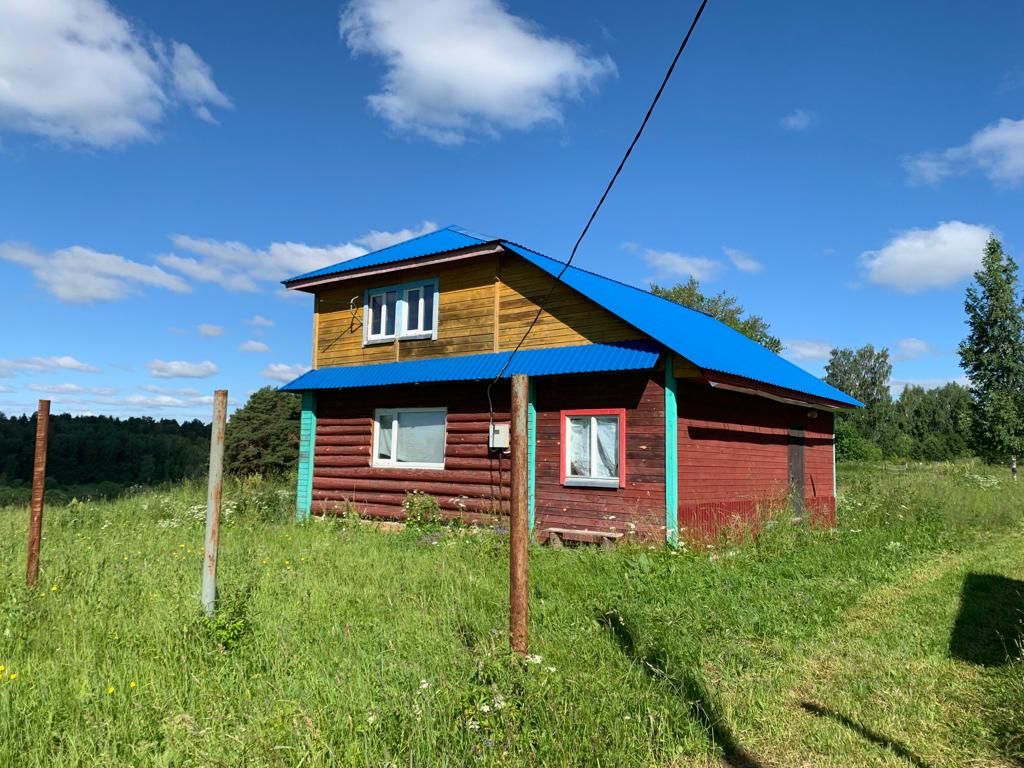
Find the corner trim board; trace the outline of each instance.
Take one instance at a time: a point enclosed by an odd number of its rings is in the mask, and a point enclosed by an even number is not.
[[[316,395],[311,392],[302,392],[300,424],[299,451],[296,498],[296,522],[304,522],[310,518],[311,510],[313,479],[313,467],[316,425]]]
[[[665,529],[666,541],[670,546],[678,545],[678,420],[677,383],[674,375],[672,357],[668,355],[665,362],[664,395],[664,409],[665,427],[664,431],[665,479]]]

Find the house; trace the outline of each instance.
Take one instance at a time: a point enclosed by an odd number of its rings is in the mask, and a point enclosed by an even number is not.
[[[768,506],[792,498],[796,512],[830,523],[835,513],[833,413],[860,403],[714,319],[631,286],[554,260],[513,242],[450,227],[284,281],[287,288],[314,294],[313,369],[281,389],[303,394],[297,515],[332,514],[351,508],[364,517],[401,520],[407,491],[431,494],[447,516],[475,519],[508,512],[510,465],[507,443],[512,373],[529,375],[529,526],[539,538],[635,535],[647,541],[710,537],[724,526],[753,521]],[[519,351],[509,358],[543,303],[543,310]]]

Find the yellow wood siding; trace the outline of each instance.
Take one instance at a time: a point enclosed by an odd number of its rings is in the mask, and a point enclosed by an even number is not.
[[[393,272],[327,286],[316,295],[314,327],[314,366],[319,367],[354,365],[507,350],[515,347],[536,313],[538,304],[550,290],[551,277],[514,255],[481,255],[469,260]],[[437,277],[439,283],[437,339],[406,340],[363,345],[363,299],[365,290]],[[552,347],[643,338],[640,332],[562,284],[557,286],[523,348]]]

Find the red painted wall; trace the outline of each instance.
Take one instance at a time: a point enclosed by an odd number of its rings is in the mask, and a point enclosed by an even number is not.
[[[404,519],[402,505],[407,491],[420,491],[435,496],[445,516],[473,521],[497,513],[507,515],[511,463],[508,456],[488,450],[488,409],[484,382],[454,382],[442,384],[328,392],[318,394],[312,512],[343,514],[348,504],[362,516],[390,519]],[[371,467],[373,411],[376,407],[448,407],[445,465],[444,470],[426,470]],[[509,421],[509,387],[507,382],[494,388],[495,420]]]
[[[721,528],[738,523],[754,524],[761,515],[782,503],[788,491],[789,428],[805,429],[804,469],[805,507],[820,521],[830,523],[834,520],[832,441],[833,418],[831,413],[806,406],[787,405],[764,398],[712,388],[703,384],[680,381],[678,388],[679,427],[678,440],[679,470],[679,522],[682,535],[699,540],[714,536]]]
[[[578,528],[634,534],[645,539],[664,541],[664,397],[660,372],[625,372],[535,379],[537,414],[535,531],[542,533],[545,528]],[[560,414],[563,409],[624,409],[626,424],[626,486],[619,488],[592,488],[566,487],[560,482],[561,432]]]

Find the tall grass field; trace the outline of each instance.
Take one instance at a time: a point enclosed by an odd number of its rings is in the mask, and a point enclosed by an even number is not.
[[[199,484],[138,492],[107,502],[72,501],[45,509],[41,580],[34,591],[24,587],[27,507],[0,508],[0,766],[970,766],[1024,766],[1024,486],[1001,471],[975,465],[841,466],[838,526],[830,531],[779,521],[755,537],[724,539],[712,547],[671,549],[646,547],[530,549],[530,652],[524,660],[509,654],[507,638],[508,538],[488,530],[412,528],[389,533],[352,519],[293,524],[290,489],[257,481],[228,484],[220,554],[220,611],[210,620],[198,609],[205,491]]]

